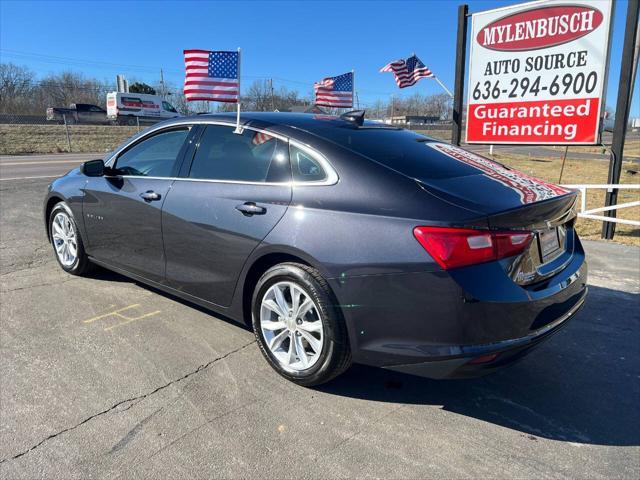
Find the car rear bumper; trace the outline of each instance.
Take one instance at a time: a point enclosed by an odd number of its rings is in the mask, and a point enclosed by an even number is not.
[[[510,280],[499,262],[491,262],[449,271],[395,273],[342,278],[329,280],[345,318],[354,362],[374,366],[418,373],[437,378],[483,374],[516,360],[558,329],[580,309],[586,295],[588,270],[582,246],[576,241],[575,248],[564,269],[545,281],[523,287]],[[476,357],[499,353],[496,358],[485,363],[469,364]]]
[[[573,306],[568,311],[552,322],[524,337],[487,344],[454,347],[460,351],[459,355],[441,358],[435,358],[425,362],[385,366],[384,368],[404,373],[438,379],[449,378],[467,378],[485,375],[512,364],[527,354],[534,348],[560,330],[584,305],[588,289],[585,288],[581,296]]]

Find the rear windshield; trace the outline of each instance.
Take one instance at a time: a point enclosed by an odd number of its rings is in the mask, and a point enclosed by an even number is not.
[[[435,141],[412,131],[387,128],[338,128],[325,129],[321,134],[330,140],[410,177],[418,179],[439,179],[475,175],[482,172],[472,166],[456,160],[432,148],[427,143]]]

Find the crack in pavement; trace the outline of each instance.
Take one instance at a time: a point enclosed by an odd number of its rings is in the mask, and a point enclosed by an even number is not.
[[[49,254],[50,244],[39,244],[27,257],[29,258],[21,258],[9,264],[2,266],[0,276],[5,276],[22,271],[31,269],[35,267],[44,266],[54,260]],[[18,268],[11,269],[15,267]]]
[[[358,436],[370,427],[379,423],[386,418],[394,414],[408,405],[402,404],[393,408],[392,408],[387,412],[374,419],[373,422],[368,422],[364,424],[354,432],[319,454],[312,457],[313,462],[317,462],[321,458],[325,457],[336,450],[341,448],[344,444],[348,443],[353,439]]]
[[[126,447],[131,440],[136,436],[138,432],[142,430],[145,425],[149,422],[159,413],[164,410],[164,406],[162,406],[140,421],[123,437],[112,447],[109,453],[113,454]],[[139,400],[138,402],[131,404],[134,405],[143,400]],[[127,409],[131,408],[130,405]]]
[[[255,339],[227,353],[199,366],[194,370],[178,378],[160,386],[150,392],[120,401],[106,409],[90,416],[73,426],[65,428],[48,436],[29,448],[12,456],[0,460],[0,465],[8,461],[17,459],[33,451],[48,441],[57,437],[65,433],[76,429],[94,419],[110,412],[116,409],[122,405],[131,402],[138,402],[186,379],[202,371],[207,369],[216,363],[230,356],[243,350],[256,342]],[[131,406],[128,407],[122,411],[128,410]]]
[[[199,431],[203,428],[213,423],[218,420],[226,417],[244,409],[249,406],[264,403],[264,401],[255,399],[240,405],[230,410],[215,416],[196,426],[172,440],[155,451],[145,459],[143,463],[145,463],[157,456],[157,455],[171,447],[185,438]]]
[[[55,285],[59,285],[71,282],[77,282],[83,279],[77,277],[61,281],[56,279],[49,282],[37,284],[27,285],[22,287],[18,287],[11,289],[4,289],[0,290],[0,293],[5,294],[14,292],[24,290],[41,287],[51,286]]]

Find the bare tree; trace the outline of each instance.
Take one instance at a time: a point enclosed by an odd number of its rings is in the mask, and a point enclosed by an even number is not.
[[[180,113],[184,115],[191,115],[195,114],[198,110],[192,102],[188,102],[182,91],[178,91],[169,95],[167,99],[176,109]]]
[[[387,108],[384,102],[380,99],[376,99],[372,106],[369,110],[369,115],[368,116],[374,119],[382,120],[387,114]]]
[[[192,115],[200,111],[200,102],[188,102],[185,97],[182,88],[177,88],[173,83],[165,81],[164,86],[158,82],[151,85],[158,92],[165,91],[165,100],[175,107],[178,112],[184,115]]]
[[[298,92],[294,90],[290,90],[283,86],[275,90],[270,80],[257,80],[252,83],[247,91],[243,94],[242,99],[243,109],[253,111],[260,111],[287,110],[294,106],[306,105],[305,100],[300,97]]]
[[[69,71],[58,74],[50,75],[38,80],[33,72],[27,68],[9,63],[2,63],[0,67],[0,112],[8,114],[43,114],[48,106],[66,106],[72,103],[89,103],[104,106],[107,92],[114,90],[111,83],[85,77],[81,74]],[[427,95],[415,93],[409,96],[401,97],[395,96],[388,100],[376,99],[369,105],[367,117],[381,119],[393,115],[420,115],[437,117],[443,119],[450,119],[451,105],[450,99],[446,94]],[[286,111],[295,106],[312,106],[314,102],[313,90],[309,89],[302,96],[297,90],[290,90],[284,86],[274,89],[271,80],[255,80],[243,93],[241,100],[243,111]],[[225,112],[235,111],[237,105],[228,103],[187,102],[180,87],[166,83],[161,90],[158,84],[149,84],[157,91],[167,92],[166,98],[181,113],[186,115],[209,110]],[[322,108],[330,114],[341,114],[347,109]],[[137,81],[142,83],[143,79]]]
[[[426,102],[424,110],[424,114],[432,116],[436,116],[442,119],[446,119],[449,118],[449,112],[451,105],[451,99],[448,94],[443,93],[439,94],[432,95],[426,98]]]
[[[102,83],[94,79],[87,79],[82,75],[71,71],[67,71],[59,74],[47,76],[38,83],[39,87],[37,91],[39,98],[41,104],[49,106],[66,106],[73,103],[88,103],[101,106],[105,106],[107,92],[112,89],[109,84]]]
[[[255,80],[250,86],[243,98],[247,110],[258,111],[268,111],[273,110],[273,103],[272,89],[270,83],[266,80]]]
[[[34,73],[29,69],[10,63],[2,63],[0,66],[0,112],[7,114],[27,113],[30,108],[29,101],[33,89]]]

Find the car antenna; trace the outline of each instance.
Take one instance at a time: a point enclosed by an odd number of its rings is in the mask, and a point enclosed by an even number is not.
[[[364,122],[365,114],[365,110],[353,110],[340,115],[341,119],[351,122],[358,126],[362,126]]]

